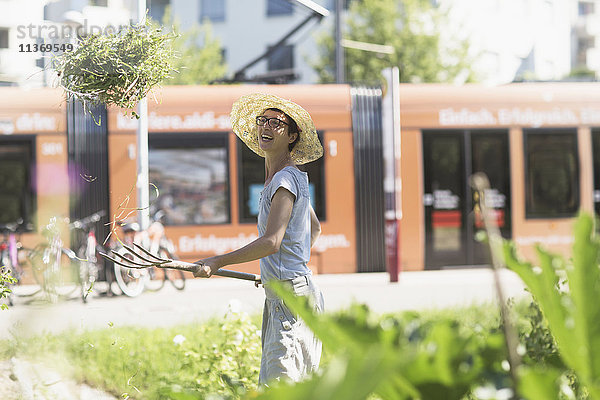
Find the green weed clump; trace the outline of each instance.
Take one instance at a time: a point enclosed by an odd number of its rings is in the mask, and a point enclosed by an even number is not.
[[[62,53],[54,58],[53,65],[59,77],[59,85],[64,89],[68,96],[72,96],[84,103],[98,104],[102,103],[132,110],[142,98],[146,96],[151,89],[176,72],[174,68],[175,56],[172,46],[172,40],[178,36],[171,33],[163,33],[161,28],[148,21],[144,24],[131,25],[117,32],[101,34],[92,34],[81,39],[74,50]],[[139,118],[133,110],[132,115]]]
[[[246,314],[229,312],[225,318],[215,319],[205,323],[188,325],[170,328],[152,329],[110,326],[105,329],[77,334],[46,335],[0,343],[0,359],[18,355],[24,357],[39,358],[42,354],[47,361],[77,380],[105,390],[120,398],[152,400],[193,396],[197,398],[207,398],[210,394],[224,398],[238,398],[249,387],[256,387],[260,363],[260,337],[258,324]]]

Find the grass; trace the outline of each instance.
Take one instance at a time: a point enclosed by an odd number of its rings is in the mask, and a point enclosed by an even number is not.
[[[59,335],[42,335],[29,338],[0,341],[0,359],[16,356],[46,361],[59,370],[81,382],[103,389],[121,398],[140,399],[158,399],[173,398],[172,393],[188,393],[197,398],[207,398],[211,394],[217,394],[224,398],[240,398],[247,389],[256,389],[260,364],[260,316],[229,312],[224,318],[210,320],[201,324],[191,324],[159,329],[135,328],[110,326],[105,329],[78,333],[67,332]],[[462,308],[434,310],[419,312],[407,312],[395,315],[401,319],[418,317],[422,321],[432,321],[444,317],[459,321],[459,328],[468,331],[489,330],[499,326],[499,311],[493,303]],[[325,350],[322,365],[326,365],[331,357]],[[523,315],[524,305],[516,304],[517,314]]]
[[[258,380],[260,361],[260,339],[257,318],[252,319],[248,315],[231,313],[224,318],[203,323],[156,329],[114,327],[78,334],[44,335],[23,339],[0,342],[0,359],[17,355],[21,357],[42,359],[79,381],[105,390],[117,396],[135,399],[160,399],[172,392],[192,392],[198,395],[219,394],[226,397],[237,395],[241,384],[252,388]],[[186,338],[179,344],[176,338]]]

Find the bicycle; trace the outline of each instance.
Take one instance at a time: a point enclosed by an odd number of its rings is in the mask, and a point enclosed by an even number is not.
[[[24,265],[29,264],[29,259],[31,255],[32,249],[23,247],[17,235],[21,233],[25,229],[31,229],[31,224],[27,224],[21,219],[15,223],[0,225],[0,232],[3,236],[0,246],[0,270],[9,274],[15,281],[6,285],[9,292],[7,299],[10,306],[14,305],[13,296],[26,297],[32,296],[38,293],[42,289],[33,287],[33,291],[24,291],[22,290],[17,293],[13,290],[14,286],[20,285],[25,274],[25,270]]]
[[[154,215],[155,221],[149,226],[148,231],[151,241],[150,251],[155,254],[164,259],[179,260],[179,257],[175,253],[175,247],[172,241],[166,236],[164,227],[160,220],[160,212]],[[184,271],[172,269],[162,269],[154,267],[148,269],[149,278],[146,284],[146,289],[150,291],[157,291],[163,288],[168,280],[176,290],[183,290],[185,287],[185,276]]]
[[[115,263],[114,266],[115,277],[119,287],[124,294],[131,297],[135,297],[142,293],[144,289],[151,291],[156,291],[162,289],[168,280],[177,290],[183,290],[185,287],[185,276],[182,270],[160,270],[156,268],[140,269],[131,269]],[[123,236],[123,243],[131,246],[133,242],[147,249],[154,254],[158,254],[169,259],[179,260],[174,251],[174,245],[166,236],[163,224],[160,221],[161,213],[160,211],[154,215],[152,225],[146,230],[140,230],[139,225],[134,222],[121,225]],[[131,259],[131,255],[127,249],[120,245],[116,245],[113,251],[126,259]]]
[[[80,260],[79,267],[79,281],[81,289],[81,298],[84,303],[87,303],[88,296],[92,291],[99,276],[99,269],[98,265],[100,260],[97,255],[99,251],[107,252],[103,245],[99,244],[96,238],[94,224],[99,221],[102,217],[106,215],[106,211],[102,210],[82,219],[72,222],[68,227],[79,230],[86,236],[84,242],[77,251],[77,256]],[[112,293],[110,287],[112,282],[107,275],[108,289],[107,294]]]
[[[59,225],[59,222],[67,223],[69,218],[60,218],[52,217],[47,225],[43,228],[42,233],[47,238],[47,243],[43,243],[36,246],[30,254],[29,260],[31,259],[33,275],[40,286],[48,301],[55,304],[59,298],[69,298],[81,285],[79,280],[80,260],[72,249],[64,248]]]

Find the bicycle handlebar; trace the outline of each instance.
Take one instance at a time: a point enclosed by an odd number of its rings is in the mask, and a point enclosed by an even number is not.
[[[7,233],[14,233],[18,232],[21,228],[26,228],[24,229],[29,230],[33,229],[33,224],[29,223],[25,223],[25,222],[21,217],[17,222],[5,224],[0,224],[0,233],[6,234]]]
[[[70,228],[80,229],[84,229],[86,227],[91,224],[99,221],[102,217],[106,215],[106,211],[105,210],[101,210],[89,216],[82,219],[71,222],[69,225]]]

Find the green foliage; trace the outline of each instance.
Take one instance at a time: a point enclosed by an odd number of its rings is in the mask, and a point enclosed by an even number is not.
[[[153,27],[148,20],[145,24],[133,25],[119,31],[102,34],[92,34],[81,39],[74,50],[62,53],[54,58],[54,67],[59,77],[59,84],[68,94],[84,102],[99,103],[121,107],[131,110],[154,87],[170,76],[174,72],[173,63],[173,50],[169,43],[176,36],[171,33],[163,34],[161,29]],[[132,111],[133,116],[138,116]]]
[[[34,357],[45,355],[54,366],[61,371],[72,374],[75,379],[106,390],[120,398],[125,394],[130,399],[174,399],[195,398],[204,399],[211,395],[225,399],[238,398],[250,387],[256,387],[260,362],[260,341],[258,325],[246,314],[230,312],[223,318],[198,325],[188,325],[164,329],[148,329],[128,327],[116,327],[79,334],[63,334],[59,336],[44,335],[27,339],[16,337],[15,340],[0,346],[0,359],[16,355]]]
[[[116,328],[111,323],[107,329],[79,334],[44,335],[28,338],[17,334],[11,342],[0,342],[0,359],[15,356],[48,357],[57,369],[70,372],[78,380],[133,399],[318,399],[456,399],[465,400],[505,398],[512,385],[507,368],[506,354],[498,308],[491,305],[377,316],[365,306],[355,305],[341,312],[315,316],[302,299],[275,288],[285,300],[323,340],[325,355],[319,373],[298,384],[281,382],[265,390],[256,389],[260,359],[259,321],[244,314],[229,313],[225,318],[215,319],[201,325],[189,325],[166,329]],[[520,397],[532,400],[571,399],[588,399],[586,388],[580,388],[571,370],[561,362],[544,318],[535,304],[518,303],[510,309],[520,317],[517,321],[522,347],[526,349],[520,374]]]
[[[596,76],[596,72],[593,70],[588,69],[587,67],[583,66],[584,67],[580,67],[572,69],[568,75],[567,78],[578,78],[590,80],[590,81],[595,80]]]
[[[504,359],[504,346],[501,333],[497,328],[480,332],[460,330],[458,321],[441,317],[435,320],[424,321],[415,314],[405,314],[402,318],[390,316],[377,320],[365,306],[355,306],[347,312],[337,315],[314,315],[304,298],[295,296],[279,286],[273,284],[273,288],[289,307],[300,316],[322,341],[325,349],[333,354],[333,359],[320,373],[309,380],[293,386],[288,383],[281,383],[254,398],[261,399],[364,399],[371,395],[383,399],[462,399],[478,386],[493,383],[506,385],[507,376],[503,374],[501,364]]]
[[[560,373],[557,369],[543,369],[536,367],[533,368],[525,368],[520,371],[520,382],[519,391],[526,399],[533,400],[547,400],[560,399],[559,394],[560,390],[558,384]]]
[[[433,7],[430,1],[426,0],[365,0],[352,2],[344,23],[344,38],[361,42],[393,46],[395,54],[382,54],[349,48],[345,48],[346,81],[380,85],[383,81],[381,70],[396,65],[400,70],[400,81],[405,82],[451,82],[459,76],[464,76],[463,80],[474,80],[467,54],[468,44],[457,39],[451,43],[442,40],[442,32],[447,20],[445,14],[441,9]],[[317,72],[322,83],[334,83],[335,55],[334,38],[330,31],[317,38],[320,55],[312,65]]]
[[[213,37],[211,22],[207,19],[199,26],[196,22],[189,30],[182,31],[180,25],[179,21],[173,18],[170,9],[167,5],[162,24],[166,26],[172,25],[175,32],[181,32],[173,42],[173,47],[178,56],[174,63],[174,67],[178,72],[167,82],[170,84],[187,85],[200,84],[209,84],[213,81],[224,77],[227,71],[227,67],[223,59],[221,48],[221,44],[218,38]]]
[[[530,326],[527,330],[521,333],[521,341],[524,343],[526,351],[525,355],[526,361],[531,364],[541,364],[548,365],[563,369],[566,368],[560,358],[553,338],[541,311],[537,302],[532,301],[529,306],[527,315]]]
[[[529,390],[535,390],[536,385],[542,385],[546,388],[551,386],[555,391],[554,396],[558,395],[562,399],[570,399],[585,400],[589,398],[586,389],[581,387],[573,371],[567,367],[559,356],[558,349],[542,313],[536,301],[532,301],[525,312],[521,313],[526,324],[519,329],[520,342],[525,346],[525,353],[523,357],[524,364],[531,367],[522,370],[523,382],[522,394],[526,396]],[[542,382],[551,378],[551,382]]]
[[[12,276],[10,271],[3,265],[0,269],[0,300],[8,297],[12,292],[9,286],[16,284],[17,280]],[[0,304],[0,310],[5,310],[8,308],[6,304]]]
[[[561,359],[567,367],[572,370],[593,399],[600,399],[600,304],[596,302],[600,294],[600,271],[598,264],[600,253],[600,243],[595,235],[592,216],[581,214],[575,224],[574,243],[572,263],[567,264],[562,257],[551,253],[538,246],[536,250],[539,258],[539,266],[517,259],[514,244],[505,241],[504,252],[507,266],[516,272],[525,283],[536,300],[552,334]],[[557,378],[560,374],[558,362],[553,362],[544,372],[527,370],[522,371],[524,385],[535,387],[541,392],[551,383],[558,385]],[[545,359],[552,359],[553,348],[546,348],[549,341],[545,338],[542,342],[542,351],[536,351]]]
[[[61,371],[69,371],[79,380],[109,391],[118,396],[126,394],[133,399],[253,399],[391,399],[424,398],[472,399],[470,392],[484,386],[494,392],[510,385],[508,374],[502,365],[505,357],[497,307],[489,306],[377,316],[362,305],[354,305],[349,309],[333,314],[313,317],[301,311],[306,320],[322,327],[315,330],[324,337],[324,355],[320,372],[306,381],[293,386],[283,383],[264,391],[256,389],[260,359],[259,321],[242,314],[231,314],[224,319],[213,320],[201,325],[189,325],[167,329],[117,328],[109,324],[110,328],[81,334],[46,335],[29,338],[17,334],[12,342],[0,342],[0,359],[15,356],[50,357],[53,365]]]

